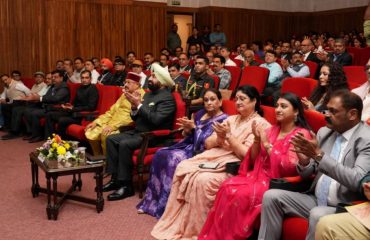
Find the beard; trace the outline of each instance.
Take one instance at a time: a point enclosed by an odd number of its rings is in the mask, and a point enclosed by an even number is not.
[[[158,84],[154,84],[153,82],[149,81],[148,84],[148,89],[152,91],[156,91],[160,89],[160,85]]]

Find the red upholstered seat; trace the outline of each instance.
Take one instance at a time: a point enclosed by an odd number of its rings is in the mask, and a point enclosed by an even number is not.
[[[310,78],[287,78],[283,80],[281,88],[281,93],[283,93],[290,92],[296,94],[299,98],[305,97],[309,97],[314,89],[317,85],[318,81],[314,79]]]
[[[213,74],[214,75],[209,75],[212,77],[214,81],[214,88],[217,89],[218,89],[220,81],[219,77],[217,75]]]
[[[238,114],[237,109],[236,111],[235,101],[229,100],[223,100],[222,103],[222,108],[223,112],[229,115],[234,115]]]
[[[87,113],[84,114],[87,115],[93,115],[92,118],[96,118],[95,117],[104,113],[116,102],[122,93],[121,88],[120,88],[116,86],[110,86],[98,84],[96,84],[99,94],[99,99],[97,107],[95,112]],[[83,118],[81,125],[75,124],[71,124],[67,129],[67,135],[72,136],[72,137],[81,141],[86,141],[85,132],[85,127],[91,122]]]
[[[258,92],[261,94],[263,91],[266,85],[267,80],[269,75],[269,70],[266,68],[261,67],[257,66],[248,66],[243,69],[240,81],[239,86],[247,85],[251,85],[257,88]]]
[[[349,89],[351,90],[358,87],[367,81],[367,76],[365,72],[365,70],[363,66],[344,66],[343,69],[345,74],[347,78],[348,86],[349,84]]]
[[[225,70],[226,69],[230,72],[231,76],[231,80],[230,84],[229,89],[230,90],[234,91],[238,86],[241,74],[241,69],[240,67],[230,66],[225,66]]]
[[[177,92],[173,92],[172,94],[175,100],[176,104],[176,112],[174,117],[173,126],[173,131],[167,129],[163,130],[157,130],[149,132],[143,133],[143,141],[140,149],[135,150],[133,154],[133,162],[135,167],[135,171],[138,176],[139,193],[139,197],[142,198],[143,196],[143,189],[144,191],[143,184],[144,180],[143,179],[143,174],[149,172],[150,164],[155,153],[157,151],[161,148],[159,147],[148,147],[150,142],[154,142],[157,136],[158,137],[168,136],[176,133],[179,127],[176,123],[176,119],[180,118],[185,116],[186,110],[185,102],[183,102],[181,94]]]
[[[264,114],[263,115],[264,118],[272,125],[276,124],[277,123],[276,121],[275,108],[270,106],[261,105],[261,108]]]
[[[311,78],[315,78],[316,73],[318,66],[319,65],[315,62],[311,61],[305,61],[304,63],[309,67],[310,75],[309,77]]]

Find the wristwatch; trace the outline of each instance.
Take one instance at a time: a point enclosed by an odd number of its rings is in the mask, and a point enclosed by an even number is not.
[[[318,162],[321,161],[325,153],[322,151],[321,152],[317,154],[314,158],[314,160]]]

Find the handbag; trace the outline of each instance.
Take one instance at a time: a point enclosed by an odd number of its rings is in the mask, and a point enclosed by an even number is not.
[[[225,168],[226,173],[232,174],[233,175],[237,175],[240,167],[240,163],[242,162],[229,162],[227,163],[226,164],[226,170]]]
[[[270,184],[269,189],[278,189],[296,192],[304,192],[308,191],[311,186],[312,182],[311,180],[303,180],[299,177],[295,177],[291,178],[273,178],[270,180]]]

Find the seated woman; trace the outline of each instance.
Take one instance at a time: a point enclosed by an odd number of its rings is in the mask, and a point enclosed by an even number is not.
[[[295,147],[290,143],[290,138],[298,132],[302,132],[307,138],[311,138],[303,113],[303,108],[301,102],[297,96],[291,93],[286,93],[278,99],[275,109],[277,124],[273,126],[265,131],[254,124],[252,126],[252,131],[255,136],[253,145],[243,161],[239,170],[239,175],[226,180],[221,186],[216,198],[214,207],[210,211],[206,222],[200,234],[199,239],[245,239],[251,235],[253,231],[255,220],[260,215],[263,194],[269,187],[269,182],[271,178],[277,178],[297,175],[296,168],[298,157],[296,153],[291,150]]]
[[[325,110],[331,94],[335,91],[341,89],[348,89],[347,79],[343,70],[342,66],[336,63],[325,63],[320,70],[319,83],[312,93],[308,100],[306,97],[301,98],[304,105],[305,109],[320,111]]]
[[[185,117],[178,119],[178,123],[183,129],[183,135],[187,137],[180,142],[172,146],[159,150],[154,156],[151,166],[150,177],[146,191],[145,198],[137,205],[138,213],[147,213],[157,218],[161,217],[164,211],[170,191],[173,177],[176,167],[182,160],[190,158],[199,153],[204,152],[204,145],[205,141],[213,132],[212,126],[214,122],[221,122],[227,118],[227,115],[221,111],[221,93],[215,89],[206,89],[204,96],[204,111],[203,109],[197,112],[194,120],[190,120]]]
[[[255,87],[246,85],[238,88],[236,95],[236,107],[239,114],[229,117],[222,123],[214,123],[214,132],[205,142],[206,151],[180,163],[176,169],[173,180],[170,194],[165,211],[159,221],[155,226],[151,233],[156,239],[165,239],[196,238],[200,231],[207,216],[209,210],[212,206],[217,192],[220,185],[228,176],[225,170],[226,163],[231,162],[240,161],[245,155],[254,141],[254,136],[252,132],[252,122],[255,122],[261,129],[265,129],[271,125],[257,113],[260,112],[260,98],[258,92]]]

